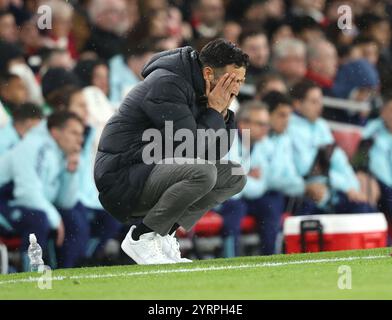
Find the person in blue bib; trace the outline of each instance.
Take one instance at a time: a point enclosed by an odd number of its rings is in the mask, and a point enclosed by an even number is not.
[[[78,181],[78,186],[77,203],[73,208],[59,210],[65,225],[65,240],[59,255],[59,262],[60,266],[66,268],[87,263],[96,263],[101,262],[105,259],[104,250],[108,240],[117,238],[122,225],[104,210],[98,198],[98,191],[95,185],[93,175],[93,169],[96,152],[94,143],[97,139],[98,131],[89,122],[89,112],[83,92],[83,90],[77,87],[68,87],[68,92],[70,96],[69,101],[62,106],[57,106],[57,110],[72,112],[78,115],[84,124],[83,141],[77,169]]]
[[[392,97],[386,97],[379,117],[369,122],[363,132],[362,138],[372,141],[368,156],[368,169],[372,176],[376,178],[381,192],[381,197],[379,203],[379,209],[384,212],[391,227],[392,225]]]
[[[223,233],[224,237],[224,256],[229,257],[241,254],[240,249],[239,242],[241,231],[241,220],[245,215],[250,214],[256,217],[261,244],[259,250],[261,254],[266,255],[275,253],[275,244],[280,225],[281,216],[284,210],[285,204],[285,197],[279,188],[270,188],[274,155],[274,146],[271,142],[268,136],[270,125],[270,117],[267,106],[259,101],[251,101],[242,105],[237,115],[238,121],[238,133],[234,140],[233,145],[227,157],[228,159],[241,164],[247,172],[247,181],[243,190],[226,201],[217,209],[224,219]],[[249,130],[250,144],[249,147],[242,135],[244,130]]]
[[[366,194],[361,191],[359,182],[353,169],[350,164],[344,151],[336,145],[332,134],[327,122],[321,116],[323,108],[322,99],[323,95],[321,89],[313,82],[306,80],[294,86],[291,92],[295,113],[291,116],[288,132],[293,144],[294,163],[299,174],[305,178],[307,186],[307,192],[306,196],[296,212],[298,214],[339,213],[357,213],[374,212],[375,208],[368,204]]]
[[[59,208],[70,208],[75,205],[77,200],[78,178],[75,172],[78,157],[83,139],[83,123],[77,115],[67,112],[61,112],[51,115],[45,125],[28,134],[20,143],[0,157],[0,218],[0,235],[17,235],[21,237],[22,243],[20,249],[22,254],[24,271],[28,269],[27,250],[29,243],[29,233],[35,233],[41,246],[46,249],[49,235],[52,230],[57,232],[56,246],[61,246],[64,238],[64,228]]]
[[[27,133],[33,128],[39,124],[43,117],[41,109],[34,105],[30,103],[26,103],[15,109],[12,113],[12,120],[8,122],[5,126],[0,128],[0,156],[13,147],[18,144]]]

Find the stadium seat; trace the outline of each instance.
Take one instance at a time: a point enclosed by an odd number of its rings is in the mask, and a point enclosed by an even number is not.
[[[194,233],[198,236],[206,237],[219,235],[223,226],[223,220],[222,216],[217,213],[213,211],[208,211],[197,223],[194,228]]]
[[[8,249],[12,251],[20,249],[19,248],[21,243],[21,239],[18,237],[14,236],[12,237],[0,237],[0,244],[4,244]]]
[[[256,229],[256,226],[257,222],[255,217],[251,215],[247,215],[242,219],[241,224],[241,229],[242,233],[247,234],[254,233]]]
[[[355,130],[350,131],[346,130],[333,130],[332,132],[336,142],[346,153],[350,160],[355,153],[358,147],[361,140],[361,134],[359,131]]]

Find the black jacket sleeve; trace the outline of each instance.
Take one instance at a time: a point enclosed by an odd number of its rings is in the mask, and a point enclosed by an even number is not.
[[[180,129],[189,129],[193,136],[193,155],[211,160],[220,159],[226,154],[232,142],[228,130],[234,129],[234,113],[229,110],[229,118],[226,123],[222,114],[215,110],[210,108],[205,108],[196,120],[190,109],[191,99],[191,95],[185,85],[182,86],[177,77],[161,77],[160,85],[152,86],[146,95],[142,105],[143,110],[153,123],[155,127],[163,133],[165,126],[165,121],[171,121],[173,125],[173,132],[175,133]],[[198,129],[208,132],[208,139],[197,139]],[[173,143],[174,149],[183,142],[175,140]],[[212,153],[213,147],[215,150],[215,157]],[[203,146],[202,140],[204,140],[204,148],[200,148]],[[226,141],[221,144],[220,141]]]

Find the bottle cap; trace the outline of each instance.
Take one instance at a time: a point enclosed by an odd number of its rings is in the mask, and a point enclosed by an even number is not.
[[[29,239],[30,243],[37,243],[37,241],[36,237],[34,233],[32,233],[29,235]]]

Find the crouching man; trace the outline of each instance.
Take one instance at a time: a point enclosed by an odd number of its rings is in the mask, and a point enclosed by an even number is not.
[[[143,219],[140,224],[132,226],[121,246],[125,253],[139,264],[156,264],[186,262],[191,261],[181,257],[177,240],[174,236],[177,229],[180,225],[189,231],[204,213],[242,190],[246,181],[244,174],[232,174],[232,169],[242,169],[239,164],[221,160],[228,150],[221,152],[220,139],[217,134],[214,142],[209,141],[200,153],[195,154],[194,147],[200,145],[197,135],[197,130],[211,130],[215,133],[220,129],[230,136],[228,131],[234,128],[234,113],[228,109],[245,79],[248,56],[233,44],[219,38],[207,44],[199,53],[190,47],[185,47],[159,53],[152,58],[143,69],[142,75],[145,79],[130,91],[117,112],[108,122],[102,134],[95,163],[95,178],[100,200],[104,208],[121,222],[128,223],[139,217]],[[161,145],[165,146],[165,155],[150,163],[146,163],[145,154],[146,148],[151,147],[151,143],[142,138],[147,129],[156,129],[163,133],[168,122],[173,127],[173,133],[162,137]],[[184,152],[177,153],[180,143],[176,138],[181,129],[191,133],[191,143],[187,143]],[[177,152],[167,156],[166,149],[171,146]],[[205,157],[214,149],[216,157]]]

